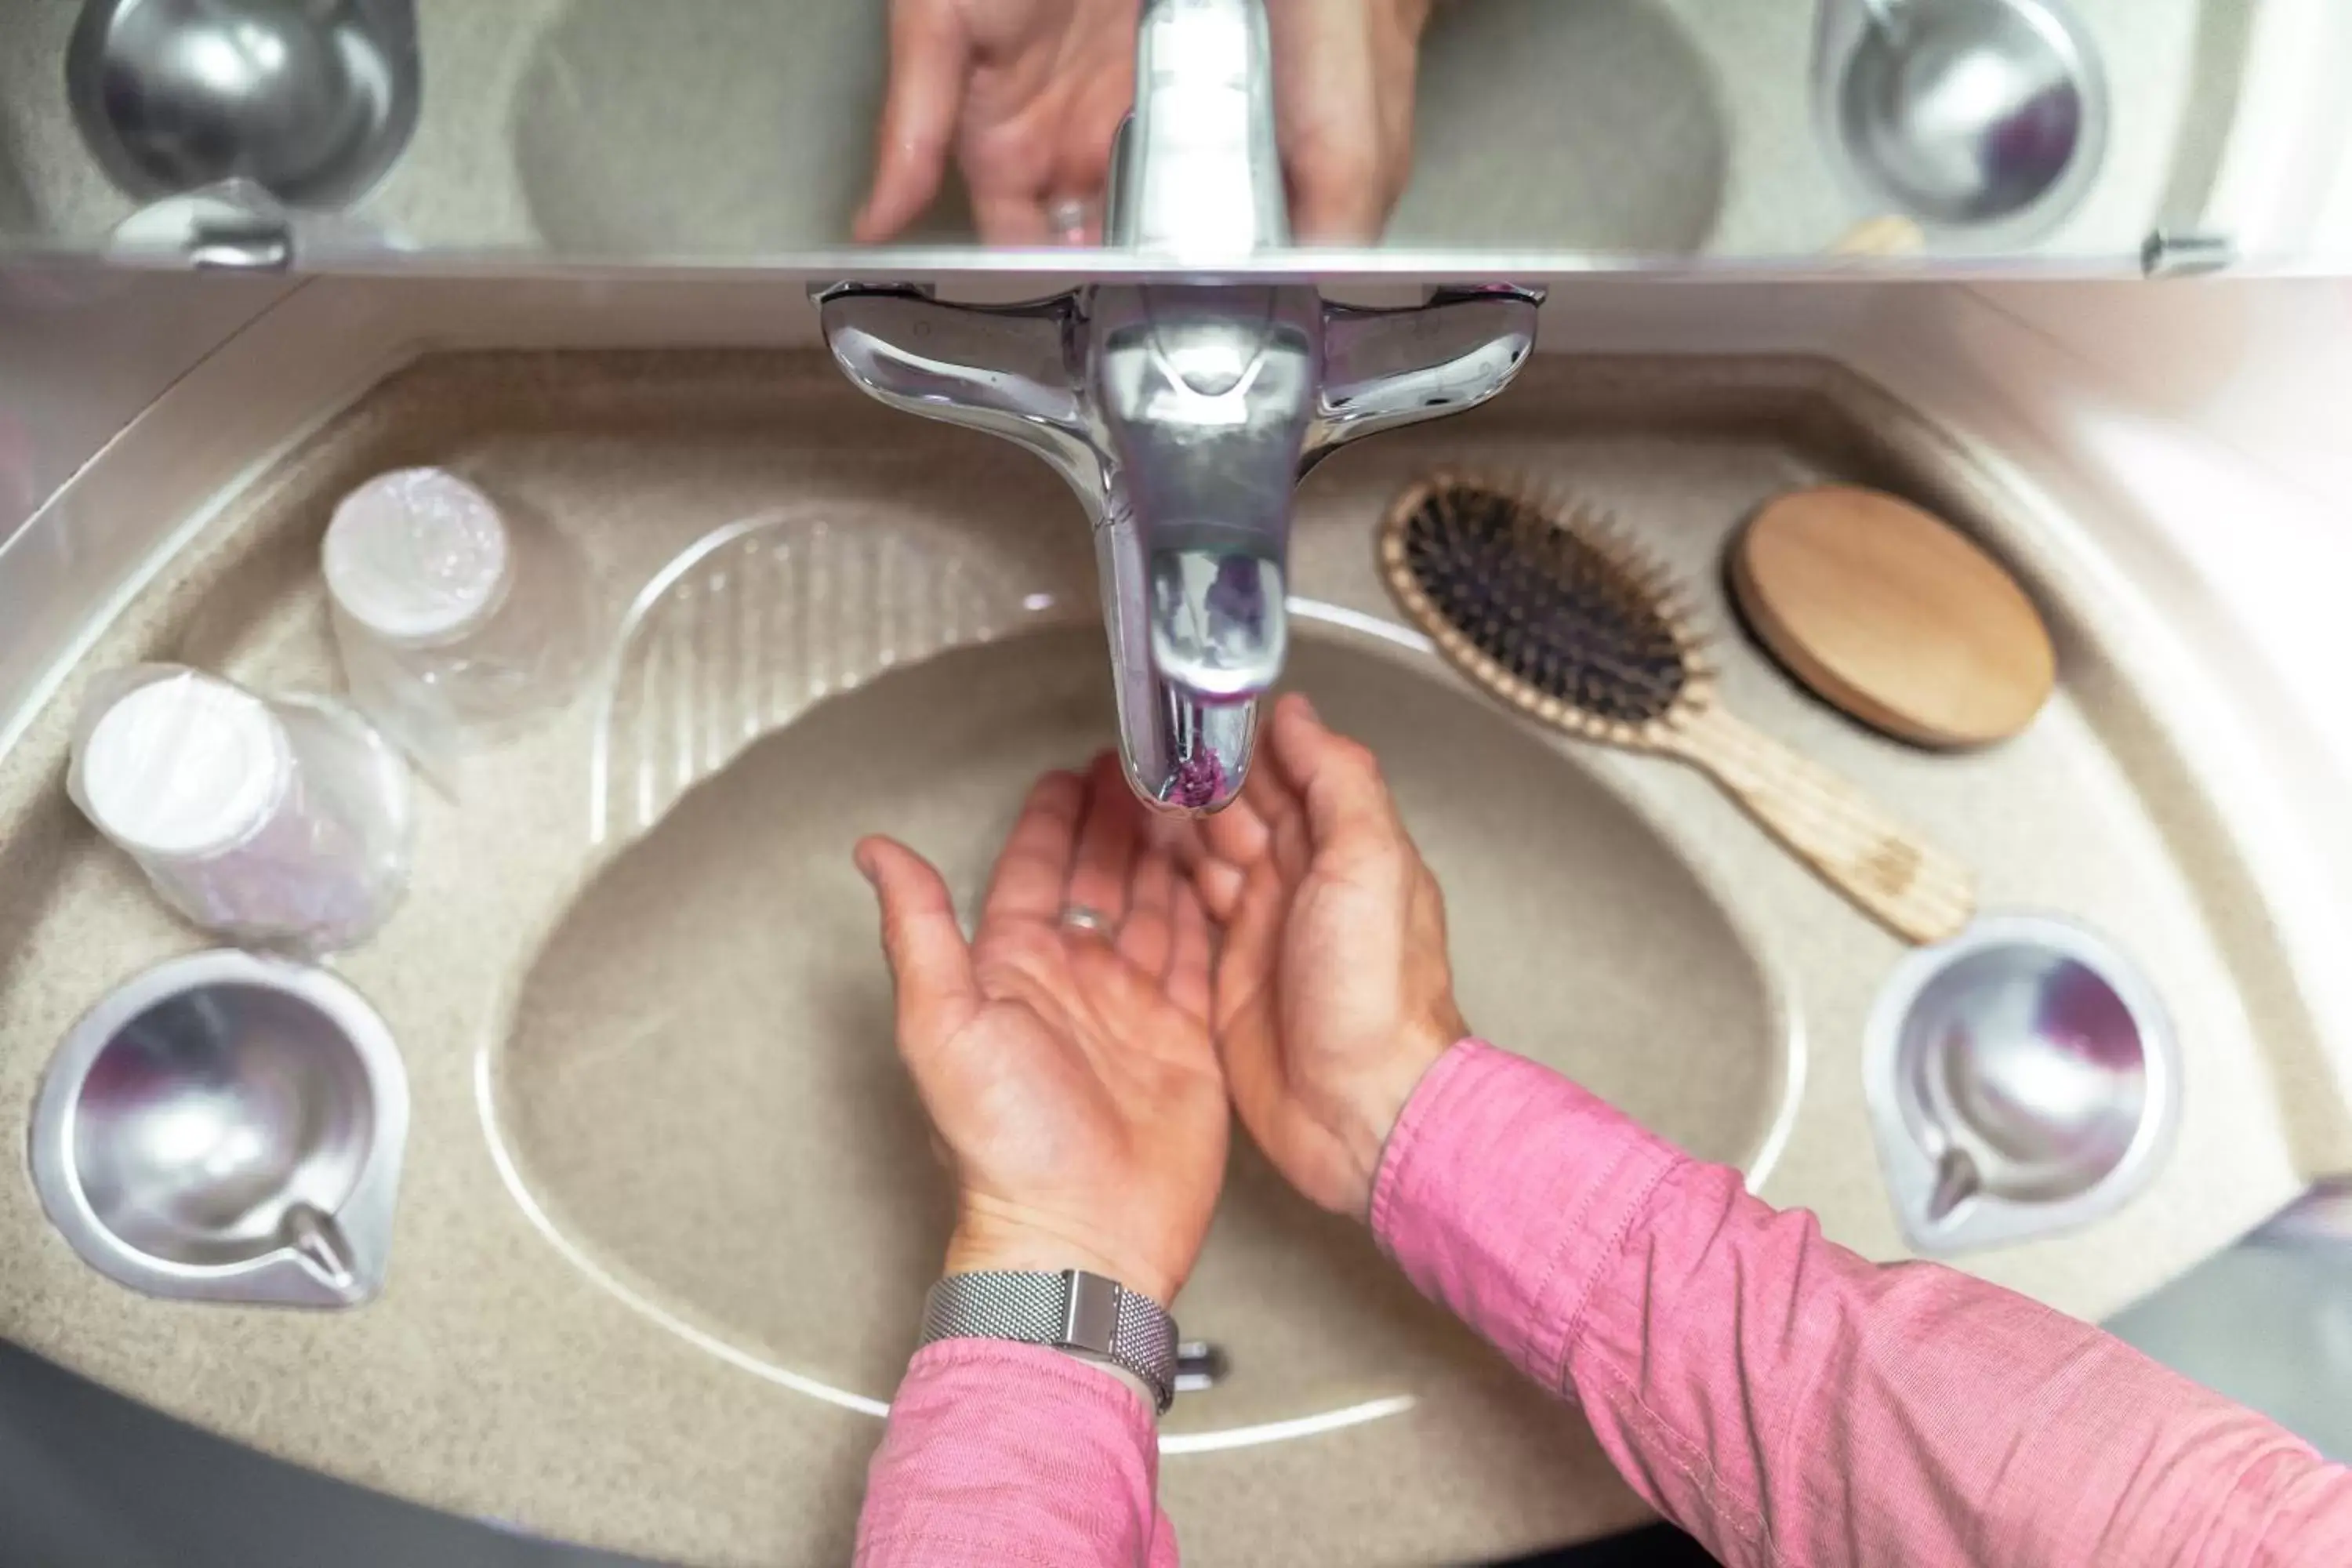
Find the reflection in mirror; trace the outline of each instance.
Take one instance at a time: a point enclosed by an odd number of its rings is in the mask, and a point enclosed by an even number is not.
[[[956,252],[1102,244],[1114,141],[1134,104],[1139,38],[1224,9],[1224,0],[0,0],[0,246],[47,249],[237,247],[324,265],[355,250],[785,263],[884,245],[948,262]],[[1150,80],[1169,94],[1160,132],[1216,137],[1247,102],[1269,102],[1287,226],[1292,245],[1455,253],[1459,263],[1654,265],[1720,258],[1853,264],[1855,255],[2067,258],[2126,268],[2159,229],[2183,242],[2167,253],[2313,267],[2352,257],[2352,6],[2342,0],[1232,0],[1268,47],[1234,80],[1229,52],[1164,51]]]

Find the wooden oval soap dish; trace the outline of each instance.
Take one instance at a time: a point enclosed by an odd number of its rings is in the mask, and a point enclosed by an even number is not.
[[[1732,550],[1728,576],[1740,613],[1763,646],[1802,683],[1839,710],[1895,738],[1934,749],[1978,746],[2010,738],[2029,725],[2054,689],[2055,656],[2049,632],[2037,609],[2012,576],[1978,544],[1936,516],[1896,497],[1856,487],[1827,486],[1790,492],[1769,503],[1744,529]]]

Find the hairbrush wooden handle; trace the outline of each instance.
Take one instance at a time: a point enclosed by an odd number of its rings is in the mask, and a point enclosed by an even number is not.
[[[1925,944],[1957,935],[1975,913],[1973,877],[1967,866],[1898,823],[1851,783],[1709,702],[1676,715],[1662,747],[1707,772],[1766,829],[1857,906],[1906,940]]]

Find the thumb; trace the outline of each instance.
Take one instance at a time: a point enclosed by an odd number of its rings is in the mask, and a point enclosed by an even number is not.
[[[938,871],[917,853],[893,840],[878,837],[863,839],[855,849],[855,862],[877,890],[882,919],[882,942],[897,990],[897,1035],[901,1054],[912,1059],[955,1034],[979,1007],[979,996],[968,946],[957,922],[949,892]]]

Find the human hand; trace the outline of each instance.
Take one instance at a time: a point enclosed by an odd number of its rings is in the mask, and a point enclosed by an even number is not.
[[[1146,820],[1113,758],[1100,759],[1087,776],[1051,773],[1034,786],[996,865],[975,939],[967,945],[940,873],[913,851],[886,837],[861,840],[855,858],[880,896],[887,955],[897,984],[897,1042],[959,1184],[958,1217],[947,1257],[947,1271],[1089,1269],[1169,1306],[1192,1267],[1210,1223],[1224,1166],[1230,1114],[1208,1027],[1210,929],[1199,900],[1165,849],[1145,844]],[[1069,909],[1092,910],[1116,927],[1102,934],[1066,921]]]
[[[1370,752],[1324,727],[1305,698],[1292,695],[1275,705],[1265,748],[1234,804],[1198,826],[1192,876],[1209,913],[1225,928],[1214,979],[1213,1026],[1229,1089],[1242,1121],[1276,1168],[1308,1198],[1332,1210],[1365,1216],[1384,1142],[1425,1069],[1467,1032],[1454,999],[1442,892],[1404,829]]]
[[[1266,0],[1276,80],[1275,107],[1295,240],[1307,245],[1375,244],[1410,177],[1419,46],[1432,0]]]
[[[963,174],[981,239],[991,244],[1043,245],[1060,240],[1098,241],[1113,135],[1132,103],[1138,0],[891,0],[890,69],[872,188],[853,228],[859,243],[886,242],[915,220],[936,195],[952,148]],[[1067,228],[1052,215],[1064,209],[1087,215],[1076,228]]]

